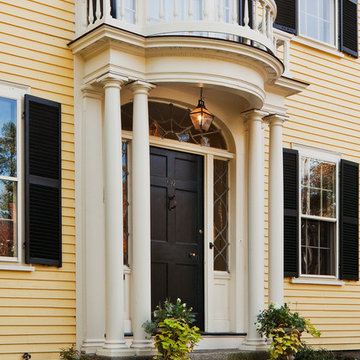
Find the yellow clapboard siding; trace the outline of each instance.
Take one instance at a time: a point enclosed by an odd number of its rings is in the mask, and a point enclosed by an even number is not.
[[[311,83],[309,87],[303,92],[285,99],[290,120],[285,123],[284,130],[284,147],[291,147],[292,142],[317,148],[329,150],[343,154],[344,158],[360,163],[360,121],[360,109],[358,100],[360,96],[360,68],[356,60],[350,57],[339,57],[293,41],[291,47],[291,71],[295,79]],[[285,301],[290,302],[293,310],[299,311],[301,315],[310,318],[314,325],[322,331],[322,336],[318,338],[306,337],[307,343],[335,350],[358,349],[358,339],[360,335],[360,287],[359,282],[347,282],[342,286],[338,286],[307,284],[291,284],[287,278],[285,284]]]
[[[6,13],[6,9],[0,9],[3,11],[0,11],[1,17],[4,24],[14,24],[17,20],[18,29],[24,28],[32,30],[36,32],[58,37],[58,38],[69,39],[73,34],[73,28],[72,24],[67,28],[61,26],[69,23],[62,21],[59,23],[56,19],[52,20],[58,25],[52,25],[52,23],[40,22],[36,21],[37,17],[36,15],[33,19],[27,17],[28,12],[19,8],[18,14],[12,14]]]
[[[32,60],[32,64],[41,69],[41,64],[46,64],[46,68],[47,70],[52,67],[56,67],[57,71],[56,74],[59,75],[59,80],[62,81],[62,76],[66,78],[71,78],[73,75],[72,67],[73,69],[73,63],[72,59],[62,57],[49,53],[37,51],[35,53],[34,49],[26,48],[5,43],[2,37],[1,46],[3,52],[11,55],[12,59],[18,58],[19,60],[28,59]],[[17,40],[15,37],[10,40]]]
[[[58,334],[74,334],[74,327],[65,325],[59,325],[55,327],[51,326],[45,326],[43,325],[34,327],[32,326],[25,326],[21,327],[17,326],[6,326],[2,325],[0,328],[0,336],[3,335],[32,335],[35,328],[37,334],[53,334],[51,335]]]
[[[66,196],[63,200],[64,207],[63,214],[65,225],[63,229],[63,268],[35,265],[35,272],[22,272],[0,271],[0,359],[18,359],[25,352],[30,352],[34,359],[58,360],[60,348],[75,342],[75,317],[76,313],[75,286],[75,230],[74,225],[75,207],[74,156],[73,79],[73,57],[66,43],[72,40],[74,2],[57,0],[20,0],[13,2],[0,0],[0,15],[2,19],[0,41],[1,56],[0,79],[31,86],[31,94],[60,102],[62,106],[62,128],[65,139],[62,143],[62,155],[66,162],[64,166],[62,184]]]
[[[43,14],[45,14],[48,10],[51,15],[51,20],[56,19],[65,21],[70,23],[74,23],[73,12],[73,8],[69,8],[65,11],[64,3],[62,3],[62,7],[50,7],[43,4],[42,3],[29,0],[23,0],[21,1],[17,1],[15,10],[16,9],[20,8],[28,12],[32,19],[35,15],[38,22],[41,18],[37,16],[47,16]],[[12,12],[13,8],[8,6],[7,9]]]

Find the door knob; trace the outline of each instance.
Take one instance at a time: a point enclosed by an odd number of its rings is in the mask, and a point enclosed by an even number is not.
[[[189,252],[189,257],[192,258],[196,258],[196,253],[195,252],[191,252],[190,254]]]

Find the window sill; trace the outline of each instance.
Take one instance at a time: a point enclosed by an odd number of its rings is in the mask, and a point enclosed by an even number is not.
[[[1,270],[10,271],[16,271],[27,272],[31,272],[35,271],[35,267],[34,267],[30,265],[12,264],[0,264],[0,272]]]
[[[315,48],[319,50],[341,58],[343,58],[344,54],[336,49],[336,47],[327,44],[317,40],[303,36],[298,35],[291,40],[301,44],[306,45],[310,47]]]
[[[324,285],[328,285],[341,286],[346,285],[344,281],[332,278],[317,278],[301,277],[299,278],[291,278],[290,282],[292,283],[299,284],[305,284]]]

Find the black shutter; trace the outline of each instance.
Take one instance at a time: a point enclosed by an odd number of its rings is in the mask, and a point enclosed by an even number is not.
[[[25,258],[26,263],[62,266],[61,216],[61,104],[29,95],[25,95],[25,245],[26,249]]]
[[[339,38],[340,50],[348,54],[357,58],[358,56],[358,17],[357,0],[339,0]]]
[[[299,187],[298,180],[299,176],[298,155],[298,151],[289,149],[283,149],[283,159],[284,181],[284,276],[289,277],[298,277],[298,231],[299,227],[298,220],[298,195]]]
[[[297,4],[298,0],[275,0],[277,7],[277,16],[274,25],[274,27],[287,32],[297,35],[297,18],[298,6]]]
[[[244,17],[245,1],[248,1],[249,17],[249,26],[252,27],[253,21],[253,1],[251,0],[239,0],[239,25],[243,26],[244,24]]]
[[[345,160],[341,160],[340,165],[340,222],[339,226],[340,234],[340,279],[349,280],[359,280],[359,255],[358,222],[358,204],[359,196],[358,192],[359,176],[359,164]]]

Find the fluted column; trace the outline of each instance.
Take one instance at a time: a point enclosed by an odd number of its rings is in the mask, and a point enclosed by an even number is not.
[[[99,80],[104,84],[105,94],[104,123],[103,148],[104,150],[104,191],[105,213],[105,260],[106,316],[105,324],[106,335],[104,345],[97,353],[103,355],[112,357],[129,353],[124,338],[124,295],[123,272],[123,228],[122,181],[122,144],[121,131],[120,92],[121,86],[127,79],[109,74]]]
[[[247,336],[243,344],[244,348],[252,350],[264,349],[266,344],[257,332],[255,324],[257,316],[264,308],[264,141],[263,122],[264,112],[257,110],[252,110],[244,114],[247,121],[248,129],[248,305],[248,323]]]
[[[275,114],[265,117],[269,123],[270,133],[269,166],[269,303],[273,302],[280,305],[284,303],[284,283],[283,260],[283,182],[283,166],[282,143],[282,134],[283,124],[285,120],[285,116]]]
[[[133,129],[132,152],[132,235],[132,261],[131,265],[132,273],[132,291],[131,304],[133,341],[131,347],[136,349],[138,353],[150,352],[152,347],[152,342],[146,339],[146,334],[142,326],[144,322],[151,319],[151,251],[150,206],[150,164],[149,141],[148,95],[149,91],[155,86],[145,82],[137,81],[128,86],[133,92],[134,97],[133,106]]]

